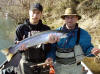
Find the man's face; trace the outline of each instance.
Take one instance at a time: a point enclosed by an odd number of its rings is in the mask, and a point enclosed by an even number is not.
[[[70,29],[74,29],[76,24],[78,20],[78,16],[74,15],[67,15],[69,16],[65,16],[65,23],[67,28]]]
[[[32,10],[34,11],[30,10],[29,11],[30,23],[33,24],[38,24],[39,20],[41,19],[42,13],[42,12],[37,9]]]

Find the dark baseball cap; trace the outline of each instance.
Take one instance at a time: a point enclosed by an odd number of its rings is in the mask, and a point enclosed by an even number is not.
[[[38,10],[42,12],[43,10],[43,8],[41,4],[39,3],[34,3],[36,4],[31,4],[30,6],[30,10],[38,9]]]

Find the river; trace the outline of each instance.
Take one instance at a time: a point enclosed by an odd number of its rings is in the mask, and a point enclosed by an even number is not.
[[[8,18],[7,14],[2,14],[2,12],[0,12],[0,50],[3,49],[11,47],[14,43],[14,37],[15,27],[16,29],[15,21],[9,17]],[[0,55],[0,64],[3,63],[3,62],[6,58],[5,57],[1,52]]]

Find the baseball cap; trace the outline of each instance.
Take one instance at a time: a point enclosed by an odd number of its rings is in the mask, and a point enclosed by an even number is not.
[[[30,6],[30,10],[38,9],[38,10],[42,12],[43,10],[43,8],[41,4],[39,3],[34,3],[36,4],[31,4]]]

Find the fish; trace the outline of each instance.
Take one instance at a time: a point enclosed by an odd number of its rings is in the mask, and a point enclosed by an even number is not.
[[[19,43],[12,46],[12,47],[5,49],[1,50],[2,53],[4,53],[7,59],[8,63],[6,63],[6,67],[4,68],[7,68],[9,66],[14,66],[14,67],[18,66],[19,62],[21,58],[21,55],[20,50],[21,46],[25,45],[25,49],[26,48],[32,47],[39,44],[43,44],[47,43],[49,39],[49,35],[52,34],[58,36],[60,39],[63,38],[67,37],[67,33],[63,32],[59,30],[50,30],[46,31],[40,32],[30,37],[26,38]]]

